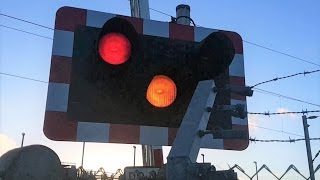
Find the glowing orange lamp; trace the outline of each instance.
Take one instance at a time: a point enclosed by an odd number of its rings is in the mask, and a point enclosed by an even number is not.
[[[158,107],[167,107],[169,106],[175,101],[177,93],[177,89],[174,81],[168,77],[164,75],[158,75],[153,78],[148,87],[146,97],[147,99],[153,106]]]

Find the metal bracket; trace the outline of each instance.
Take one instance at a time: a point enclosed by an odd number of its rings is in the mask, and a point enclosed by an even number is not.
[[[198,133],[199,137],[202,137],[208,134],[212,134],[213,135],[213,139],[248,139],[248,135],[249,136],[247,131],[237,130],[199,130]]]
[[[207,111],[231,111],[231,115],[234,117],[237,117],[243,119],[247,117],[247,113],[245,111],[245,105],[241,104],[238,104],[234,105],[218,105],[211,107],[213,108],[207,107]]]
[[[241,86],[231,85],[227,85],[226,88],[221,88],[215,87],[214,86],[213,91],[217,93],[221,91],[226,91],[230,92],[243,96],[250,96],[250,98],[253,94],[253,92],[252,87],[248,86]]]

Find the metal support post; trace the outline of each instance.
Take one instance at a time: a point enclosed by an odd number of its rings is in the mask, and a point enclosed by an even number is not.
[[[149,4],[148,0],[130,0],[131,14],[132,17],[136,17],[146,19],[150,19]]]
[[[302,117],[304,130],[305,140],[307,153],[309,168],[310,176],[310,180],[315,180],[313,164],[312,157],[311,149],[310,145],[310,141],[308,129],[309,126],[307,122],[307,118],[304,114]]]
[[[203,130],[206,129],[209,119],[210,115],[210,111],[207,109],[212,107],[214,103],[216,95],[212,88],[216,86],[213,80],[208,80],[199,82],[190,103],[179,129],[169,154],[167,158],[167,165],[166,170],[167,176],[167,180],[183,180],[187,179],[192,175],[196,175],[196,168],[192,166],[196,161],[201,145],[201,138],[199,135],[199,130]]]

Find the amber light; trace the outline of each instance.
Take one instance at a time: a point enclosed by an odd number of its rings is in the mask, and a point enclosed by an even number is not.
[[[148,87],[146,97],[147,99],[153,106],[158,107],[167,107],[169,106],[175,101],[177,93],[177,89],[175,84],[173,80],[168,77],[164,75],[158,75],[153,78]]]
[[[109,33],[101,37],[99,44],[99,53],[103,60],[110,64],[117,65],[125,63],[129,58],[131,54],[131,45],[129,40],[123,34],[119,33]]]

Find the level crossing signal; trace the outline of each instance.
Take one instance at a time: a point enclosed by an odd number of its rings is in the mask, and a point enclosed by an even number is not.
[[[63,7],[57,11],[46,111],[44,131],[49,139],[60,140],[151,144],[156,145],[171,145],[176,131],[185,115],[192,97],[199,82],[207,80],[214,80],[217,87],[225,88],[230,85],[244,86],[244,77],[242,39],[238,34],[234,32],[182,25],[168,22],[161,22],[87,10],[68,7]],[[207,129],[213,129],[218,128],[224,130],[240,129],[247,132],[247,119],[241,119],[232,117],[231,113],[217,111],[212,113]],[[219,92],[214,105],[246,104],[245,97],[228,92]],[[244,147],[229,146],[225,143],[206,145],[210,148],[229,149],[245,149],[247,141],[238,140]],[[53,131],[56,127],[60,132]],[[150,136],[155,136],[153,140]]]

